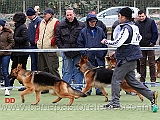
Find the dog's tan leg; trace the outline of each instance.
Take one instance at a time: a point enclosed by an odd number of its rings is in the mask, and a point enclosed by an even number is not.
[[[26,88],[22,93],[21,91],[21,95],[20,93],[22,99],[22,103],[24,103],[25,102],[24,95],[32,93],[34,90],[33,88]]]
[[[87,91],[88,91],[93,87],[91,86],[87,84],[86,83],[86,87],[82,90],[83,93],[87,93]]]
[[[58,95],[59,96],[62,98],[69,98],[70,100],[70,102],[66,105],[68,106],[72,105],[72,104],[74,100],[74,95],[67,93],[63,93]]]
[[[32,105],[34,105],[38,104],[38,103],[40,100],[41,91],[35,91],[36,93],[36,102],[32,103]]]
[[[100,88],[101,91],[105,97],[105,102],[108,102],[108,94],[105,90],[104,88]]]
[[[52,103],[56,103],[60,101],[62,98],[58,97],[57,99],[52,102]]]
[[[136,94],[138,95],[142,103],[144,101],[142,95],[141,94],[137,92]]]
[[[74,100],[74,96],[73,95],[69,95],[70,102],[66,105],[68,106],[72,105],[72,104]]]
[[[136,91],[134,90],[130,91],[136,93],[139,97],[142,103],[144,101],[142,95]]]

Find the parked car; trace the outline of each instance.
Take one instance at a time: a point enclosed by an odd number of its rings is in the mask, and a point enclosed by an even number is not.
[[[123,8],[128,6],[118,6],[116,7],[111,7],[98,13],[97,16],[97,18],[103,22],[105,24],[107,28],[112,26],[112,25],[114,22],[115,21],[118,19],[118,12]],[[130,7],[132,11],[132,15],[134,18],[138,16],[138,13],[139,9],[135,7]],[[81,21],[85,21],[86,19],[86,17],[84,17],[79,20]]]

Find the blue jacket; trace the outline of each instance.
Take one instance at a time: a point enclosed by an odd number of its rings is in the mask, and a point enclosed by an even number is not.
[[[101,40],[105,38],[106,37],[102,29],[103,28],[101,28],[97,26],[96,26],[93,28],[91,28],[88,24],[88,19],[90,19],[90,17],[97,17],[92,14],[91,16],[87,16],[87,26],[81,30],[81,31],[78,38],[77,44],[79,48],[106,48],[107,46],[103,44],[101,44]],[[95,59],[99,60],[96,62],[99,62],[101,65],[97,65],[100,66],[104,66],[105,63],[103,63],[103,65],[101,64],[102,62],[100,60],[104,61],[105,56],[107,52],[107,50],[103,50],[99,51],[81,51],[82,56],[85,56],[83,55],[88,54],[89,60],[91,59]]]
[[[32,46],[36,47],[35,40],[36,30],[38,27],[38,26],[40,23],[42,19],[36,16],[33,20],[31,20],[30,24],[29,22],[28,31],[29,39],[31,46],[32,48]]]

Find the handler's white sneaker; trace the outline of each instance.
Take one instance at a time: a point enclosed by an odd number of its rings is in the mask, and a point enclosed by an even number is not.
[[[5,96],[10,96],[10,93],[8,89],[6,87],[5,92]]]

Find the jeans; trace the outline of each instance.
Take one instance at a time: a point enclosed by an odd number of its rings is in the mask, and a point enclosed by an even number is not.
[[[5,81],[5,87],[11,86],[10,85],[10,81],[8,77],[9,74],[8,69],[10,60],[10,56],[3,56],[1,57],[0,58],[0,64],[2,67],[2,71]]]
[[[31,71],[39,70],[38,69],[37,65],[38,61],[38,53],[36,52],[32,52],[30,53],[31,61]],[[38,47],[34,46],[29,47],[32,49],[36,49]]]
[[[82,84],[83,79],[84,77],[83,73],[79,70],[77,68],[75,65],[79,62],[80,58],[80,55],[75,56],[77,57],[71,58],[67,57],[63,52],[61,54],[63,59],[62,70],[62,75],[63,81],[64,79],[67,83],[72,84],[72,77],[74,80],[74,84]],[[82,89],[82,85],[76,85],[77,86],[74,88],[79,89],[81,90]]]
[[[96,55],[94,54],[90,54],[89,59],[89,60],[93,66],[97,67],[100,66],[104,66],[105,68],[105,57],[100,58],[96,58]],[[99,88],[95,88],[96,90],[96,94],[101,94],[102,93],[100,89]],[[91,94],[92,90],[93,89],[91,89],[87,92]]]

